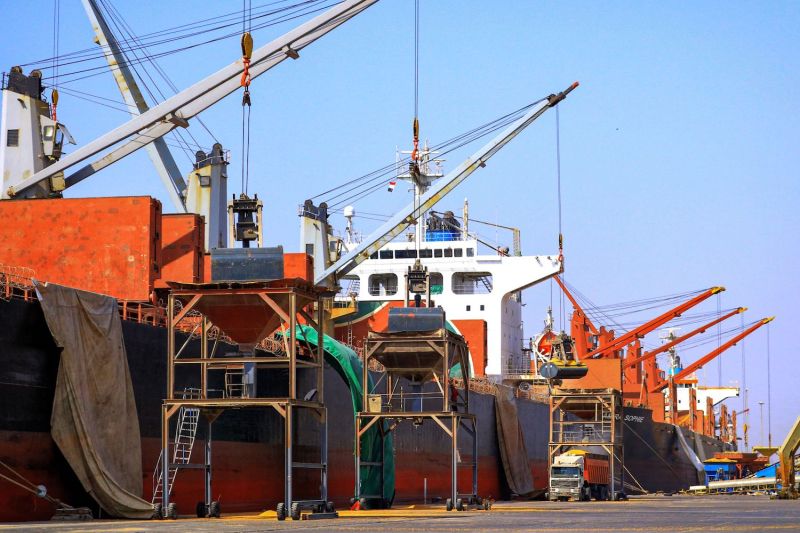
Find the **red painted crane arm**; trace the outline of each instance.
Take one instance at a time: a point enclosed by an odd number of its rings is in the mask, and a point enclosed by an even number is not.
[[[586,319],[586,324],[589,328],[592,334],[599,335],[599,331],[597,329],[578,303],[577,301],[568,289],[559,275],[554,276],[556,281],[573,306],[575,310],[580,312]]]
[[[685,368],[673,377],[673,381],[679,381],[705,365],[712,360],[747,336],[774,319],[774,317],[769,317],[761,320],[757,323],[731,339],[716,349],[696,361]],[[662,390],[669,385],[669,378],[659,382],[651,392],[657,392]]]
[[[610,352],[618,350],[637,339],[643,337],[673,319],[680,316],[686,311],[697,305],[713,295],[725,290],[725,287],[712,287],[684,303],[677,306],[657,317],[615,339],[610,343],[595,350],[587,354],[586,358],[595,358]]]
[[[647,352],[638,357],[632,358],[629,361],[627,357],[623,366],[624,369],[634,368],[638,364],[668,350],[678,344],[708,330],[710,328],[730,317],[744,312],[747,308],[740,307],[706,324],[655,349]]]

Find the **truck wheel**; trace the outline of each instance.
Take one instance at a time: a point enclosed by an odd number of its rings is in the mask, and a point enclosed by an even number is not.
[[[582,490],[581,501],[590,501],[591,497],[591,492],[589,488],[590,487],[586,487]]]

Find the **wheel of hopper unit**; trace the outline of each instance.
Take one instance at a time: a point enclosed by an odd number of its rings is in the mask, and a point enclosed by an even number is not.
[[[165,515],[166,518],[174,520],[177,519],[178,515],[177,511],[177,507],[176,503],[173,502],[168,504]]]
[[[327,513],[331,513],[335,512],[335,507],[333,502],[329,501],[330,502],[327,502],[325,506],[325,510]]]
[[[221,509],[219,501],[212,501],[209,507],[209,509],[208,513],[209,517],[218,518],[220,517],[221,513]]]
[[[154,505],[152,519],[156,520],[160,520],[164,518],[163,516],[162,505],[163,504],[159,503]]]
[[[279,521],[283,521],[286,519],[287,515],[285,503],[281,502],[277,504],[276,511],[277,518]]]
[[[290,510],[291,518],[294,520],[300,520],[301,516],[301,508],[299,502],[295,502],[291,504]]]
[[[451,498],[447,498],[446,501],[446,511],[452,511],[453,509],[453,503]]]
[[[464,501],[460,498],[459,497],[456,501],[456,510],[459,511],[464,511],[466,510],[466,506]]]
[[[196,516],[199,518],[205,518],[207,515],[207,511],[206,507],[205,502],[201,501],[196,504]]]

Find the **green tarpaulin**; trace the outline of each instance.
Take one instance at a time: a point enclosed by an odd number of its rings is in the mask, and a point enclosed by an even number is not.
[[[373,426],[365,434],[361,442],[362,462],[380,462],[382,452],[384,458],[383,477],[383,487],[381,487],[381,477],[379,467],[371,466],[361,466],[361,494],[382,494],[385,501],[390,504],[394,497],[394,483],[395,479],[394,460],[391,434],[382,439],[378,426]],[[323,346],[325,361],[339,374],[346,384],[350,392],[354,413],[365,410],[362,405],[363,390],[361,384],[363,366],[359,357],[352,349],[328,336],[323,335]],[[318,346],[317,330],[305,325],[297,325],[296,337],[307,342],[314,347]],[[369,378],[369,388],[373,386],[372,378]]]

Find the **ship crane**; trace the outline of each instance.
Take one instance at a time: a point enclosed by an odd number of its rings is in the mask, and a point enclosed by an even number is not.
[[[621,349],[625,346],[650,333],[675,318],[680,316],[685,312],[712,296],[725,290],[724,287],[713,287],[704,291],[698,295],[634,329],[614,339],[609,343],[590,352],[585,356],[588,358],[597,358],[606,357]]]
[[[677,382],[685,378],[715,358],[764,325],[772,321],[775,317],[769,317],[761,320],[741,333],[686,367],[683,370],[671,377],[660,381],[652,388],[650,392],[659,392],[670,386],[670,382]]]
[[[419,198],[398,212],[362,242],[325,269],[314,281],[318,284],[329,283],[335,286],[337,278],[345,275],[401,233],[409,226],[417,221],[423,213],[429,210],[461,183],[477,169],[485,166],[487,161],[517,135],[531,124],[549,109],[554,107],[579,85],[577,81],[565,90],[557,94],[553,94],[541,100],[524,115],[495,138],[446,175],[442,179]]]
[[[705,332],[712,327],[735,315],[743,313],[748,308],[744,307],[740,307],[686,334],[675,338],[655,349],[647,352],[637,357],[627,358],[623,364],[623,370],[633,369],[639,364],[656,356],[697,335]]]
[[[74,171],[64,179],[62,190],[76,184],[101,169],[150,144],[178,127],[187,128],[191,119],[240,88],[240,78],[245,68],[243,58],[236,61],[80,148],[29,177],[15,176],[0,193],[0,198],[18,198],[35,197],[37,184],[50,183],[52,178],[63,175],[66,170],[71,169],[119,143],[124,143],[105,155]],[[254,51],[250,60],[249,71],[252,80],[288,58],[297,59],[301,50],[321,37],[373,5],[378,0],[347,0]]]

